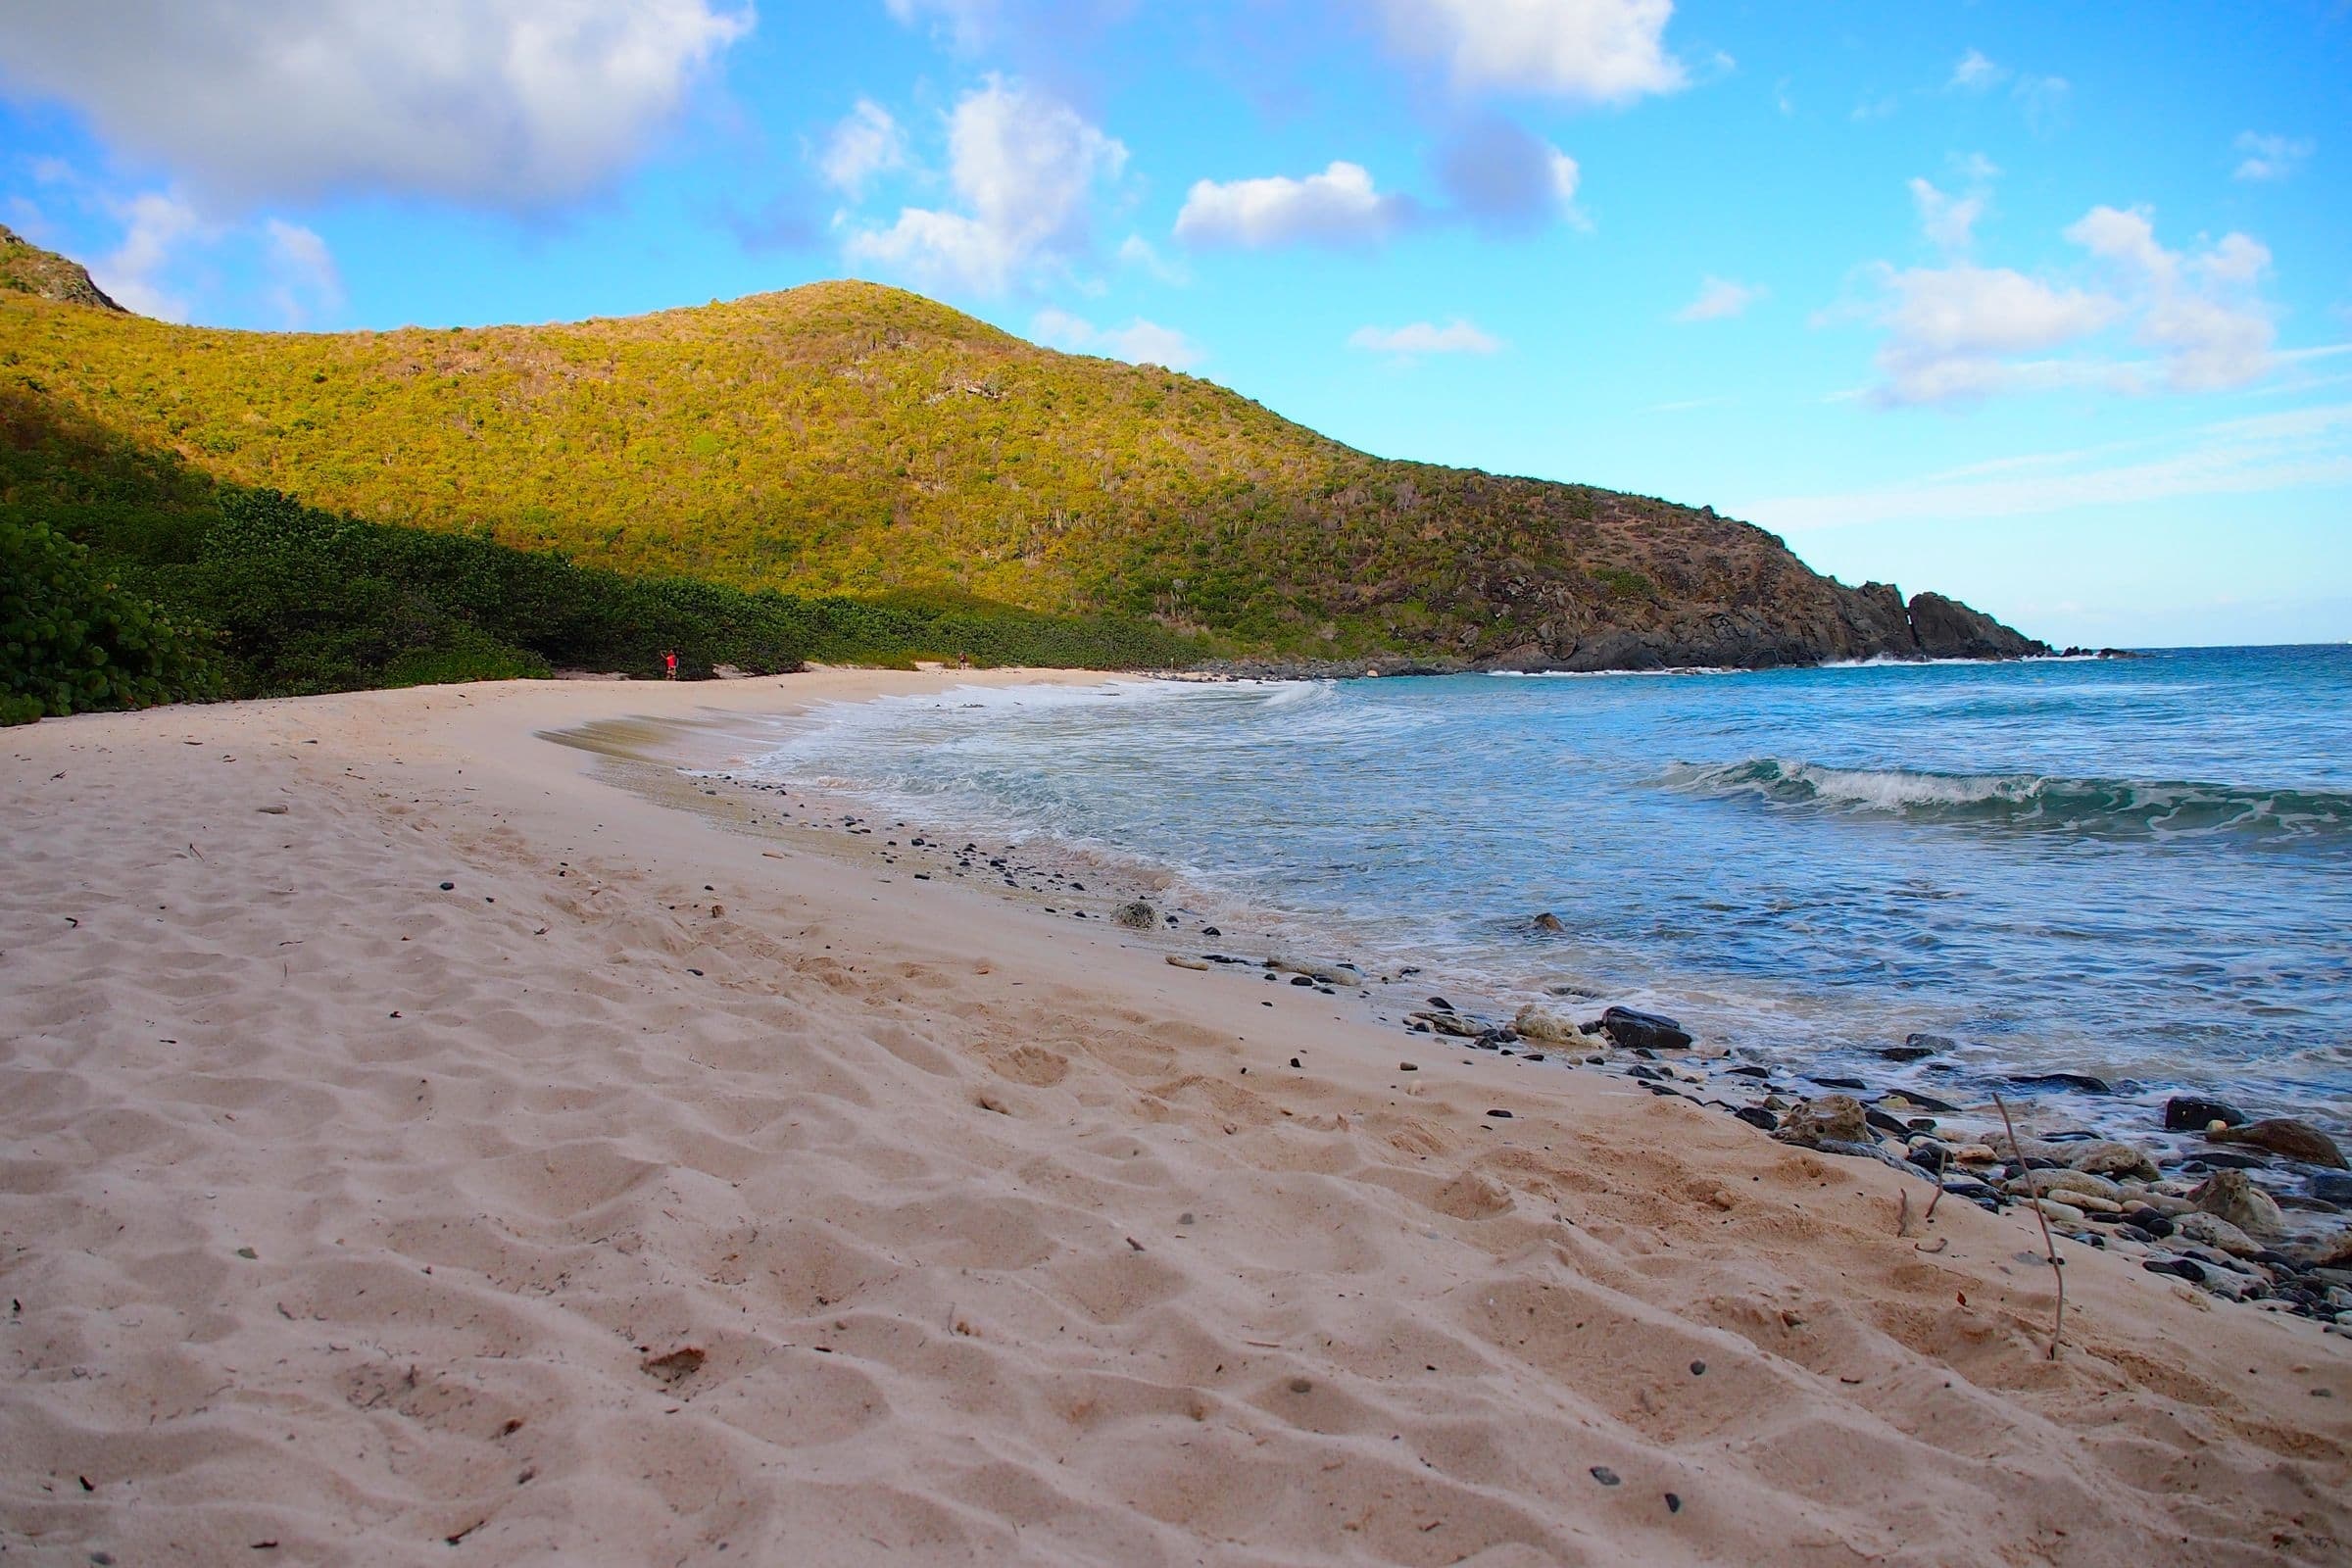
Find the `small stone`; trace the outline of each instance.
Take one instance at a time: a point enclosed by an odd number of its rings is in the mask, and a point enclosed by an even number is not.
[[[1706,1370],[1706,1363],[1702,1360],[1694,1360],[1690,1363],[1690,1371],[1692,1376],[1703,1376]]]
[[[1401,1072],[1415,1072],[1419,1070],[1417,1064],[1410,1061],[1398,1061],[1397,1070]]]
[[[2182,1216],[2175,1222],[2173,1235],[2178,1239],[2213,1248],[2234,1256],[2249,1256],[2262,1250],[2261,1246],[2235,1225],[2214,1214],[2198,1211]]]
[[[1810,1147],[1826,1142],[1858,1144],[1870,1142],[1869,1126],[1862,1104],[1850,1095],[1836,1094],[1803,1101],[1790,1108],[1775,1136],[1783,1142]]]
[[[2075,1171],[2153,1181],[2160,1176],[2159,1168],[2145,1152],[2130,1145],[2111,1140],[2095,1140],[2063,1150],[2061,1156],[2064,1164]]]
[[[1621,1477],[1610,1467],[1597,1465],[1591,1468],[1590,1472],[1593,1479],[1604,1487],[1614,1488],[1621,1484]]]
[[[1171,954],[1164,956],[1167,965],[1193,970],[1205,971],[1210,967],[1205,960],[1179,955]]]
[[[440,891],[454,891],[455,883],[451,881],[444,881],[439,884]]]
[[[1487,1117],[1500,1119],[1509,1119],[1513,1118],[1513,1112],[1507,1109],[1492,1108],[1486,1112]]]
[[[1581,1042],[1587,1038],[1575,1020],[1567,1015],[1550,1010],[1533,1003],[1520,1007],[1512,1026],[1527,1039],[1564,1043]]]
[[[2247,1235],[2280,1235],[2284,1230],[2284,1217],[2276,1200],[2257,1187],[2242,1170],[2219,1170],[2188,1196],[2200,1211],[2223,1219]]]
[[[2085,1220],[2084,1211],[2070,1204],[2053,1199],[2042,1198],[2028,1200],[2032,1206],[2036,1207],[2046,1217],[2057,1222],[2080,1224]]]
[[[1310,1379],[1303,1377],[1294,1377],[1288,1384],[1289,1391],[1294,1394],[1304,1395],[1312,1392],[1313,1384]]]
[[[2168,1099],[2164,1112],[2164,1128],[2169,1131],[2210,1131],[2212,1123],[2218,1121],[2230,1126],[2239,1125],[2249,1120],[2244,1112],[2225,1102],[2196,1096],[2180,1096]]]
[[[2250,1145],[2304,1163],[2339,1169],[2348,1168],[2346,1158],[2331,1138],[2311,1123],[2293,1118],[2272,1118],[2236,1126],[2211,1135],[2215,1142]]]
[[[1532,923],[1538,931],[1554,934],[1564,932],[1566,928],[1564,924],[1555,914],[1545,911],[1535,916]]]
[[[2069,1072],[2046,1073],[2011,1076],[2007,1081],[2021,1088],[2067,1089],[2093,1095],[2109,1095],[2115,1093],[2115,1086],[2109,1081],[2092,1075]]]
[[[1683,1501],[1677,1493],[1667,1492],[1664,1495],[1664,1500],[1670,1514],[1679,1514],[1683,1506]]]
[[[1113,918],[1116,923],[1126,928],[1143,930],[1155,928],[1158,922],[1156,913],[1148,902],[1137,900],[1122,905],[1114,911]]]
[[[1682,1050],[1691,1046],[1693,1037],[1679,1022],[1670,1018],[1628,1008],[1612,1006],[1604,1011],[1600,1029],[1620,1046],[1630,1048],[1644,1047],[1653,1050]]]

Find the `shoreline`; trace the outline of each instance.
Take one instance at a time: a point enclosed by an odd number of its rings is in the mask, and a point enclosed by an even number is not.
[[[547,1551],[618,1560],[975,1560],[1761,1561],[2330,1562],[2352,1534],[2352,1356],[2314,1324],[2242,1309],[2067,1243],[2064,1348],[2045,1360],[2052,1291],[2034,1224],[1953,1203],[1900,1235],[1913,1177],[1763,1140],[1724,1115],[1598,1074],[1541,1071],[1351,1016],[1312,988],[1206,980],[1117,932],[795,844],[770,850],[606,782],[548,730],[741,715],[818,698],[1041,679],[1041,672],[829,672],[717,684],[515,683],[94,715],[10,731],[1,776],[15,875],[0,893],[0,984],[6,987],[8,1381],[0,1526],[42,1552],[247,1561],[260,1541],[325,1562],[507,1561]]]
[[[733,802],[740,831],[782,835],[800,848],[901,870],[913,881],[970,877],[974,890],[1048,916],[1111,923],[1119,906],[1145,900],[1154,911],[1151,928],[1117,933],[1181,967],[1312,986],[1358,1021],[1555,1071],[1594,1069],[1657,1096],[1675,1095],[1773,1134],[1808,1101],[1835,1094],[1856,1099],[1870,1131],[1843,1139],[1848,1156],[1870,1152],[1935,1189],[2001,1213],[2035,1192],[2007,1152],[2006,1117],[2014,1116],[2034,1166],[2063,1171],[2076,1149],[2124,1147],[2146,1162],[2125,1184],[2081,1182],[2081,1192],[2111,1206],[2051,1212],[2070,1238],[2180,1275],[2230,1300],[2249,1286],[2292,1283],[2291,1265],[2346,1235],[2352,1180],[2217,1143],[2196,1127],[2173,1126],[2174,1102],[2219,1105],[2239,1121],[2300,1110],[2239,1112],[2237,1102],[2260,1103],[2227,1085],[2179,1085],[2168,1095],[2015,1062],[2011,1071],[1970,1070],[1944,1059],[1960,1048],[1948,1037],[1913,1032],[1903,1042],[1794,1061],[1770,1047],[1728,1046],[1704,1037],[1654,1050],[1638,1027],[1620,1041],[1601,1025],[1604,1015],[1652,1005],[1644,997],[1558,986],[1512,991],[1435,961],[1359,963],[1356,943],[1312,913],[1203,888],[1187,869],[1127,850],[1102,848],[940,814],[832,781],[762,770],[784,733],[700,755],[696,733],[654,726],[621,736],[559,735],[620,765],[614,781],[671,805]],[[2248,1277],[2209,1250],[2185,1263],[2169,1228],[2195,1188],[2220,1170],[2244,1170],[2283,1213],[2246,1249],[2269,1273]],[[2291,1309],[2331,1324],[2340,1312],[2324,1294]],[[2162,1218],[2140,1212],[2136,1228],[2111,1204],[2162,1204]],[[789,799],[800,807],[792,826],[759,814]],[[1181,902],[1187,892],[1216,900],[1205,911]]]

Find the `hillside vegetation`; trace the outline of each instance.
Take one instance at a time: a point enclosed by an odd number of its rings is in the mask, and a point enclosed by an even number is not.
[[[142,572],[165,606],[219,630],[190,574],[226,496],[284,495],[344,530],[428,531],[483,548],[560,556],[609,590],[647,577],[745,592],[873,605],[965,617],[959,635],[1026,612],[1028,632],[996,639],[1006,648],[1113,640],[1131,662],[1229,654],[1350,660],[1378,652],[1524,664],[1770,663],[1918,650],[1892,591],[1846,589],[1809,571],[1767,533],[1703,511],[1592,489],[1371,458],[1305,429],[1226,389],[1180,373],[1042,350],[915,294],[841,281],[645,317],[527,327],[284,335],[177,326],[120,312],[72,264],[8,237],[0,250],[0,390],[10,508]],[[396,574],[416,571],[429,552],[408,543],[376,564]],[[490,641],[546,661],[510,623]]]

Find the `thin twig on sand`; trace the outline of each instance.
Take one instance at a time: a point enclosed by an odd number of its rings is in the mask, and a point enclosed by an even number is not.
[[[2040,1207],[2041,1196],[2035,1191],[2028,1200],[2039,1223],[2045,1246],[2045,1254],[2053,1272],[2056,1294],[2052,1336],[2046,1358],[2056,1360],[2063,1325],[2064,1298],[2064,1273],[2048,1225],[2046,1212]],[[1996,1093],[1991,1096],[2001,1114],[2009,1137],[2010,1151],[2021,1169],[2030,1169],[2004,1100]]]

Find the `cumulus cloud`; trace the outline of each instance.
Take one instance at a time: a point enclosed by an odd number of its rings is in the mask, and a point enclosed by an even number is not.
[[[1061,310],[1049,308],[1033,318],[1032,331],[1039,341],[1070,351],[1101,354],[1138,364],[1155,365],[1171,369],[1186,369],[1203,360],[1205,352],[1179,330],[1139,318],[1120,327],[1101,328],[1086,319]]]
[[[1671,92],[1687,84],[1686,68],[1666,49],[1662,35],[1673,11],[1672,0],[1383,0],[1393,46],[1400,53],[1442,61],[1457,87],[1548,95],[1585,103],[1624,103],[1647,94]]]
[[[2310,157],[2316,148],[2312,140],[2258,133],[2248,130],[2235,137],[2234,147],[2243,156],[2233,172],[2234,179],[2249,181],[2274,181],[2285,179],[2302,161]]]
[[[904,209],[889,228],[859,230],[849,240],[849,257],[905,271],[931,286],[994,293],[1065,268],[1088,248],[1090,202],[1098,185],[1118,179],[1128,155],[1125,146],[1054,99],[995,77],[960,100],[949,120],[950,183],[963,210]]]
[[[489,206],[543,208],[591,190],[632,163],[710,66],[753,27],[751,9],[717,10],[710,0],[110,0],[103,4],[0,7],[0,78],[14,97],[62,100],[80,111],[112,148],[163,164],[213,200],[237,206],[271,199],[309,200],[351,190],[425,195]]]
[[[91,260],[90,273],[101,288],[130,310],[162,320],[186,321],[197,316],[200,303],[243,315],[257,309],[286,327],[301,328],[344,308],[345,294],[338,267],[325,240],[314,229],[272,215],[252,221],[220,220],[178,187],[122,194],[91,181],[61,162],[40,174],[41,181],[85,213],[120,224],[120,241]],[[255,279],[252,291],[223,299],[218,287],[224,261],[229,271]],[[16,216],[39,219],[38,212],[20,202]]]
[[[2072,384],[2099,378],[2101,368],[2073,366],[2061,361],[2019,358],[2072,344],[2107,326],[2122,311],[2117,302],[2096,292],[2054,286],[2009,269],[1988,269],[1963,262],[1947,267],[1881,270],[1884,299],[1876,318],[1888,333],[1877,359],[1884,380],[1878,394],[1881,402],[1908,405],[1967,400],[1999,391]]]
[[[1527,232],[1558,218],[1582,220],[1573,203],[1582,173],[1574,158],[1506,120],[1485,119],[1460,127],[1440,146],[1435,167],[1438,180],[1455,211],[1481,226],[1499,232]]]
[[[1336,160],[1323,172],[1300,178],[1270,176],[1220,182],[1203,179],[1193,184],[1173,227],[1176,238],[1196,246],[1231,245],[1253,248],[1302,241],[1334,245],[1357,244],[1380,240],[1410,220],[1413,208],[1405,198],[1378,192],[1369,172],[1357,164]]]
[[[338,268],[325,241],[312,228],[271,217],[262,225],[267,244],[267,266],[272,279],[271,298],[283,321],[294,328],[308,323],[318,313],[339,310],[345,299]]]
[[[2038,132],[2052,129],[2062,122],[2071,97],[2071,84],[2064,77],[2021,72],[1998,63],[1972,47],[1960,57],[1945,83],[1946,92],[1984,96],[2007,84],[2009,97],[2021,109],[2030,126]]]
[[[860,98],[848,116],[831,128],[816,155],[816,168],[825,182],[855,200],[861,194],[867,182],[877,175],[906,167],[906,159],[904,135],[893,115],[870,99]]]
[[[184,321],[189,318],[188,301],[166,283],[165,275],[186,242],[208,239],[218,230],[201,217],[196,208],[178,192],[150,191],[122,199],[105,198],[101,204],[124,224],[122,243],[90,268],[93,278],[101,288],[129,310],[164,320]]]
[[[1966,251],[1973,239],[1973,227],[1988,203],[1989,197],[1981,190],[1962,196],[1949,195],[1923,177],[1914,177],[1908,184],[1923,231],[1933,244],[1945,251]]]
[[[1675,314],[1673,319],[1688,323],[1735,318],[1742,315],[1751,304],[1765,296],[1767,290],[1763,287],[1708,275],[1704,277],[1694,298]]]
[[[886,12],[901,24],[930,24],[964,47],[976,47],[988,41],[999,22],[1003,8],[1000,0],[884,0]]]
[[[1969,92],[1985,92],[1998,85],[2012,74],[2008,69],[1998,65],[1976,49],[1970,48],[1957,63],[1947,83],[1948,89]]]
[[[2151,215],[2144,209],[2122,210],[2102,205],[2067,229],[2065,237],[2112,265],[2122,291],[2138,309],[2136,338],[2158,352],[2164,383],[2176,390],[2207,390],[2247,384],[2271,370],[2276,330],[2269,309],[2254,290],[2272,262],[2267,247],[2237,231],[2196,252],[2171,252],[2156,241]]]
[[[1164,257],[1148,241],[1139,234],[1130,233],[1120,245],[1116,254],[1123,265],[1141,270],[1163,284],[1180,287],[1189,285],[1192,276],[1181,262]]]
[[[1416,322],[1394,328],[1366,325],[1355,330],[1348,340],[1349,346],[1374,352],[1404,356],[1439,354],[1493,354],[1503,348],[1503,342],[1458,317],[1442,326],[1428,322]]]
[[[1883,405],[1920,405],[1971,400],[2009,391],[2086,386],[2127,393],[2209,390],[2246,385],[2278,367],[2272,312],[2258,291],[2272,259],[2260,242],[2238,232],[2188,251],[2170,250],[2159,241],[2147,211],[2100,206],[2067,228],[2063,238],[2087,253],[2103,275],[2091,284],[2047,278],[1967,261],[1899,270],[1884,264],[1866,270],[1877,293],[1858,313],[1886,331],[1876,359],[1881,378],[1871,395]],[[2137,360],[2095,348],[2087,341],[2120,326],[2145,354]],[[1951,220],[1946,208],[1923,203],[1923,220],[1932,232]]]

